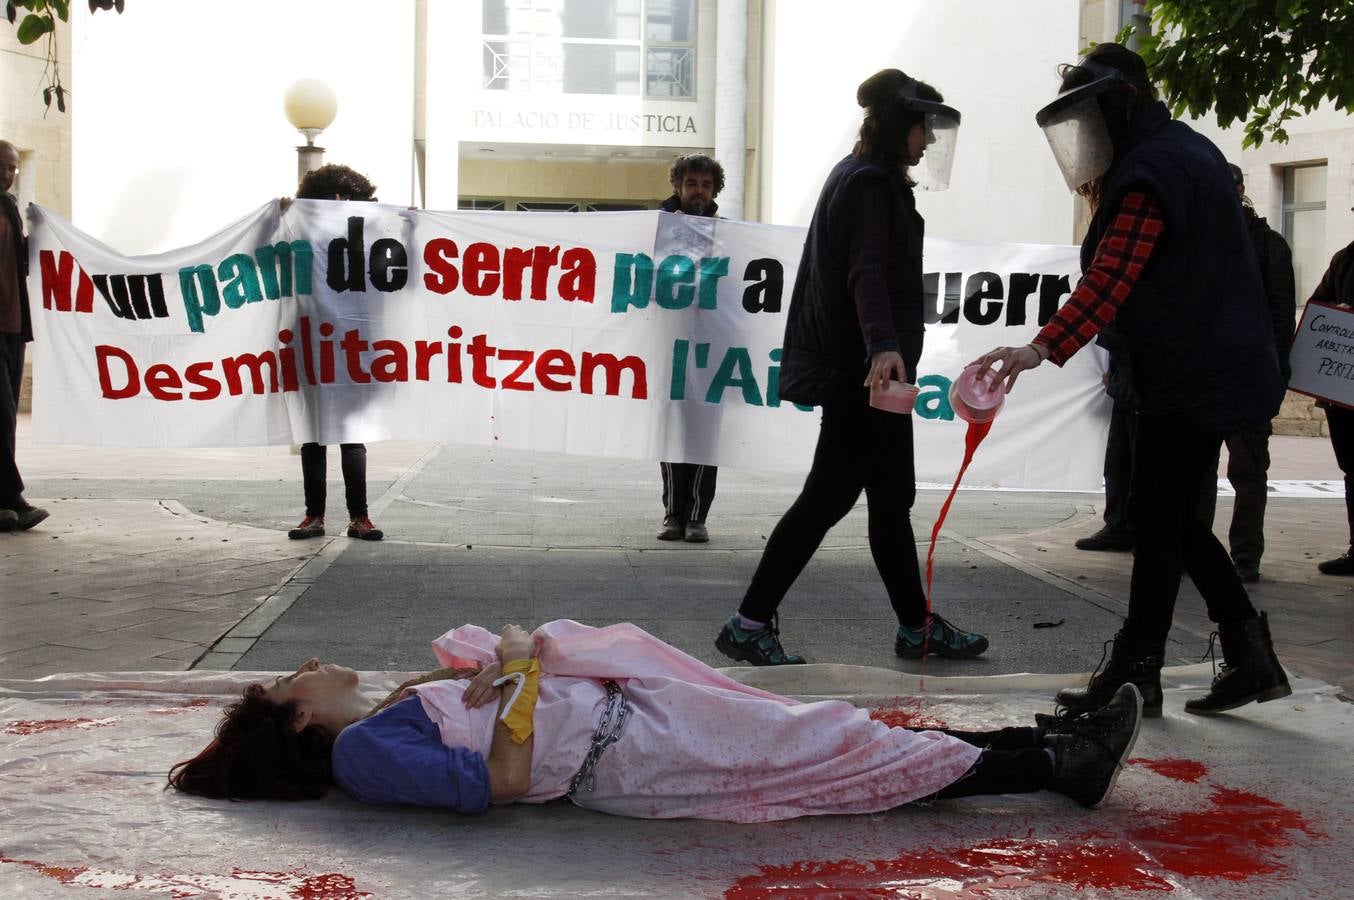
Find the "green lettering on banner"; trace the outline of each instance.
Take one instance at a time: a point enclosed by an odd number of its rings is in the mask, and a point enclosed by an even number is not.
[[[763,406],[762,396],[753,369],[748,348],[732,347],[727,350],[706,394],[706,402],[716,404],[721,403],[726,388],[739,387],[742,391],[744,402],[752,406]]]
[[[717,303],[717,293],[718,279],[728,274],[730,259],[726,257],[711,258],[707,257],[700,260],[700,278],[698,306],[702,309],[715,310]]]
[[[649,256],[643,253],[630,254],[626,253],[617,253],[615,260],[613,279],[612,313],[623,313],[630,306],[640,309],[647,307],[653,284],[653,261]]]
[[[678,255],[673,255],[665,258],[658,266],[654,301],[661,307],[674,310],[683,309],[690,305],[695,295],[696,265],[689,257]]]
[[[219,265],[218,274],[220,281],[227,282],[222,289],[222,300],[229,309],[238,309],[248,302],[261,301],[263,297],[253,259],[248,254],[238,253],[227,258]]]
[[[689,341],[682,339],[674,340],[672,360],[673,358],[672,379],[670,389],[670,400],[681,400],[685,399],[686,376],[689,351]]]
[[[949,401],[949,391],[952,383],[950,379],[940,375],[928,375],[919,378],[916,385],[920,388],[913,412],[925,419],[951,421],[956,417]]]
[[[191,332],[204,333],[203,315],[214,316],[220,312],[220,298],[218,293],[214,269],[209,265],[204,264],[193,267],[184,267],[179,271],[181,294],[184,302],[186,318]]]

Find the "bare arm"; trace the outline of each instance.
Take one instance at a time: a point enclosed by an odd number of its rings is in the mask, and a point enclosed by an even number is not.
[[[495,804],[510,803],[527,793],[530,788],[532,755],[534,747],[534,736],[528,738],[522,743],[517,743],[509,726],[501,719],[512,699],[513,692],[505,690],[501,695],[490,751],[486,764],[489,773],[491,802]],[[496,653],[503,664],[519,660],[531,659],[536,653],[532,636],[518,626],[510,625],[504,628]]]

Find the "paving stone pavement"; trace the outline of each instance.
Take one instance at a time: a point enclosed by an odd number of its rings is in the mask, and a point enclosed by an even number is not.
[[[31,678],[59,672],[213,668],[280,669],[314,653],[366,669],[416,669],[429,663],[427,641],[445,628],[471,620],[490,627],[568,617],[594,624],[631,620],[712,664],[727,663],[712,647],[714,633],[742,596],[769,532],[798,491],[801,477],[722,469],[708,545],[663,544],[654,540],[660,514],[657,465],[451,445],[389,442],[369,446],[371,514],[389,538],[376,544],[341,537],[342,516],[330,516],[330,536],[305,542],[285,538],[301,514],[299,459],[285,448],[150,451],[34,446],[22,420],[19,453],[32,500],[47,505],[53,517],[31,532],[0,537],[0,676]],[[923,671],[936,674],[1067,673],[1093,669],[1124,611],[1130,555],[1079,553],[1070,542],[1098,527],[1097,494],[962,491],[937,548],[934,605],[953,621],[989,634],[993,646],[979,662],[927,660]],[[1350,686],[1353,582],[1318,576],[1313,562],[1343,548],[1344,504],[1335,499],[1271,500],[1264,578],[1252,594],[1270,612],[1282,657],[1303,674]],[[832,532],[781,608],[785,643],[811,659],[922,671],[921,664],[892,656],[893,618],[867,548],[863,502]],[[1275,438],[1273,478],[1338,479],[1325,439]],[[1176,662],[1195,661],[1208,645],[1201,601],[1187,584],[1181,595],[1170,653]],[[912,519],[919,539],[927,537],[944,493],[922,490]],[[330,504],[343,497],[336,455],[331,465]],[[1219,500],[1218,529],[1224,532],[1231,501]]]

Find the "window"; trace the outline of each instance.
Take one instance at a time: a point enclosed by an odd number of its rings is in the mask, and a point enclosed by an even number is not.
[[[648,210],[657,209],[662,200],[644,201],[622,201],[591,199],[565,200],[547,200],[461,196],[458,201],[458,208],[464,210],[491,210],[575,212],[584,211],[595,212]]]
[[[1301,306],[1315,289],[1327,266],[1325,221],[1327,166],[1324,164],[1288,167],[1283,170],[1282,215],[1282,233],[1292,249],[1298,302]]]
[[[484,88],[491,90],[555,92],[690,99],[695,97],[696,39],[696,0],[482,0],[482,72]]]

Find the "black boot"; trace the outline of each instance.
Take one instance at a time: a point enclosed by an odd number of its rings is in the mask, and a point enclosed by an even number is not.
[[[1274,652],[1266,615],[1262,612],[1258,617],[1237,622],[1219,624],[1217,635],[1221,643],[1224,662],[1214,679],[1208,696],[1187,701],[1184,708],[1190,713],[1208,715],[1237,708],[1253,701],[1265,702],[1287,696],[1292,692],[1285,673]]]
[[[1156,718],[1162,715],[1162,692],[1160,682],[1160,671],[1163,664],[1164,642],[1145,642],[1132,640],[1121,631],[1114,638],[1109,660],[1102,670],[1098,667],[1085,689],[1063,689],[1055,696],[1058,704],[1074,714],[1098,709],[1109,703],[1119,688],[1126,683],[1135,684],[1142,696],[1142,715],[1146,718]]]
[[[1137,738],[1142,715],[1141,695],[1131,682],[1127,682],[1117,690],[1109,703],[1102,709],[1062,720],[1046,738],[1047,745],[1054,751],[1054,767],[1049,789],[1070,797],[1086,807],[1093,808],[1101,804],[1112,790]]]

